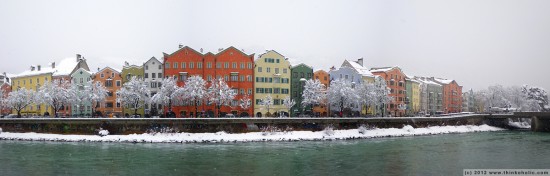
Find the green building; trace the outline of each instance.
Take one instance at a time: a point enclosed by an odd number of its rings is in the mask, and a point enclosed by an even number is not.
[[[75,84],[81,91],[78,92],[78,94],[89,94],[89,92],[85,92],[84,89],[87,86],[91,86],[90,82],[92,77],[93,73],[92,73],[84,68],[80,68],[71,74],[71,80],[72,78],[71,84]],[[78,117],[87,116],[91,116],[92,112],[91,102],[87,101],[79,104],[72,104],[71,113],[72,116]]]
[[[313,68],[309,66],[302,63],[295,66],[291,67],[291,99],[292,99],[297,103],[291,109],[290,115],[293,116],[299,116],[305,114],[312,114],[312,108],[311,106],[303,107],[302,104],[302,93],[304,89],[305,81],[313,78]]]
[[[135,76],[142,79],[144,78],[144,71],[143,66],[130,65],[127,63],[125,63],[121,72],[122,80],[123,80],[122,84],[123,84],[131,80],[131,78]],[[130,116],[134,114],[134,110],[126,107],[123,107],[123,112],[124,116]],[[144,114],[145,109],[146,108],[142,107],[137,110],[137,114],[140,115],[142,116],[140,117],[144,117],[145,112]]]

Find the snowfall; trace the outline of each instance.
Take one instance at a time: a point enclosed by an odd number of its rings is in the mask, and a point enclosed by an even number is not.
[[[423,128],[414,128],[409,125],[407,125],[402,128],[368,129],[364,126],[357,129],[341,130],[335,130],[328,128],[322,131],[280,131],[258,132],[241,133],[231,134],[225,132],[207,133],[152,133],[121,135],[109,135],[108,130],[100,130],[97,135],[69,135],[55,134],[33,133],[22,133],[2,132],[0,127],[0,140],[44,141],[75,142],[114,142],[137,143],[218,143],[241,142],[257,142],[280,141],[306,141],[329,140],[366,139],[372,138],[393,137],[415,136],[460,133],[495,131],[505,130],[505,129],[484,125],[476,126],[472,125],[456,126],[435,126]]]

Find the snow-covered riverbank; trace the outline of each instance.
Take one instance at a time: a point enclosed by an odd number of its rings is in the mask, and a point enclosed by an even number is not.
[[[500,131],[505,129],[485,125],[475,126],[470,125],[460,126],[438,126],[423,128],[414,128],[408,125],[402,128],[370,129],[363,128],[346,130],[334,130],[328,129],[321,131],[314,132],[310,131],[270,132],[258,132],[230,134],[224,132],[210,133],[167,133],[145,134],[117,135],[108,135],[102,137],[98,135],[68,135],[54,134],[32,133],[22,133],[0,132],[0,140],[46,141],[89,142],[119,142],[142,143],[172,143],[219,142],[251,142],[274,141],[290,141],[313,140],[332,140],[359,139],[389,137],[414,136],[456,133],[481,132],[486,131]]]

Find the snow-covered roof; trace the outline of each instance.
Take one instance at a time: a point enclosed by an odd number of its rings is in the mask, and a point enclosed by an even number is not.
[[[438,82],[440,82],[445,84],[449,84],[453,82],[454,80],[445,79],[441,78],[433,78]]]
[[[29,69],[22,72],[18,74],[11,76],[14,78],[39,75],[46,74],[52,74],[52,76],[69,76],[73,70],[77,67],[78,63],[76,58],[74,57],[64,58],[61,62],[58,63],[52,62],[48,64],[44,65],[40,65],[40,70],[38,69],[38,65],[33,65],[34,69],[34,70]],[[51,66],[55,64],[55,68]]]
[[[345,60],[342,66],[347,66],[355,70],[360,74],[363,76],[365,76],[374,77],[374,76],[371,71],[370,71],[365,67],[353,61],[351,61]]]
[[[373,72],[386,72],[391,70],[392,69],[394,68],[392,67],[379,67],[377,68],[371,68],[370,71]]]
[[[74,69],[75,69],[78,64],[77,59],[74,57],[70,58],[66,58],[62,60],[62,61],[55,65],[55,71],[54,71],[52,76],[69,76]]]
[[[302,65],[309,68],[313,70],[314,69],[310,66],[303,63],[300,63],[300,64],[293,66],[290,68],[294,68],[299,66]]]
[[[442,85],[431,80],[427,78],[421,77],[415,77],[414,81],[415,80],[416,80],[420,82],[421,83],[433,85],[439,86],[443,86]]]

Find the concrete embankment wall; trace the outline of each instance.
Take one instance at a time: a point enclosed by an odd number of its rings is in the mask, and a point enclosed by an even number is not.
[[[174,118],[152,119],[141,118],[139,119],[117,118],[58,118],[30,119],[0,119],[0,126],[4,131],[11,132],[28,132],[47,133],[70,134],[96,134],[100,128],[109,130],[111,134],[124,134],[143,133],[152,131],[171,130],[179,132],[189,132],[193,133],[206,132],[214,132],[223,131],[231,133],[256,132],[268,127],[275,127],[281,130],[301,130],[318,131],[323,130],[326,126],[331,126],[335,129],[355,129],[362,125],[373,126],[379,128],[401,128],[405,125],[410,125],[416,128],[431,126],[460,125],[482,125],[487,117],[483,115],[463,115],[465,116],[447,117],[405,118],[294,118]]]

